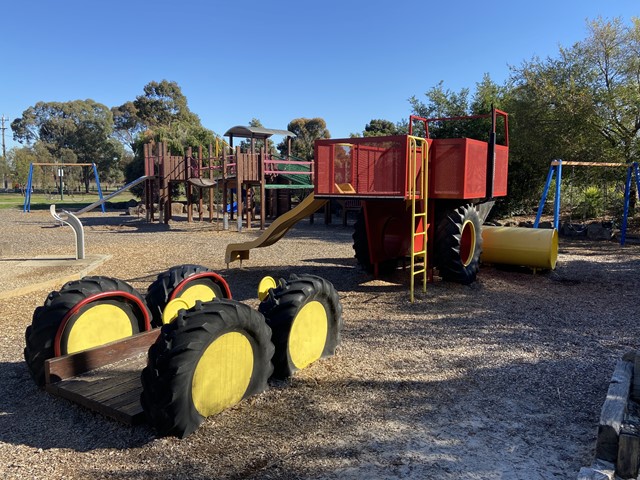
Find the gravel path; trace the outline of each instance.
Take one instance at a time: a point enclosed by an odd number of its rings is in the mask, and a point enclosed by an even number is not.
[[[256,307],[255,290],[263,275],[285,276],[305,272],[323,276],[335,284],[344,305],[343,343],[335,357],[318,362],[286,382],[272,382],[270,390],[208,420],[188,439],[156,438],[148,427],[126,427],[35,388],[23,361],[24,333],[35,307],[44,302],[48,288],[0,301],[3,347],[0,351],[0,470],[3,479],[293,478],[574,479],[581,466],[591,464],[599,413],[616,360],[628,349],[640,347],[638,312],[640,245],[622,247],[612,242],[561,241],[558,269],[539,275],[484,266],[475,284],[466,286],[435,281],[412,305],[408,301],[408,273],[399,271],[388,281],[373,280],[355,267],[349,226],[301,223],[279,243],[253,252],[242,268],[225,269],[223,252],[227,243],[246,240],[258,232],[219,232],[211,224],[176,221],[169,226],[144,224],[136,219],[114,213],[84,217],[88,253],[112,256],[92,273],[125,279],[143,292],[157,274],[176,264],[197,263],[219,270],[228,280],[235,298]],[[48,212],[0,211],[3,241],[13,243],[13,258],[73,255],[73,236],[69,227],[53,227]],[[0,281],[4,291],[45,278],[45,272],[23,271],[5,258]]]

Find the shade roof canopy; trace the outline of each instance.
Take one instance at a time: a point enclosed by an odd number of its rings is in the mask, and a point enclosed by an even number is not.
[[[288,137],[295,137],[295,134],[287,130],[270,129],[261,127],[241,126],[234,126],[225,132],[224,136],[244,138],[265,139],[270,137],[273,135],[278,135]]]

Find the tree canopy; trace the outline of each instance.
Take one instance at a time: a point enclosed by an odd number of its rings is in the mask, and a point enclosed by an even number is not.
[[[14,140],[35,148],[55,161],[63,163],[96,163],[101,171],[107,176],[116,168],[123,151],[121,144],[112,138],[113,126],[113,117],[108,107],[90,99],[65,102],[40,102],[24,111],[21,117],[15,119],[11,124]],[[85,175],[85,183],[88,189],[87,177]]]
[[[605,20],[599,18],[588,22],[588,37],[568,48],[560,48],[557,56],[544,59],[534,58],[512,69],[511,75],[504,85],[496,85],[487,74],[476,85],[472,97],[469,89],[464,88],[457,92],[446,89],[442,81],[426,92],[426,103],[414,96],[408,99],[414,114],[428,118],[447,117],[488,113],[492,104],[509,113],[510,143],[509,203],[512,210],[531,209],[539,197],[551,159],[626,163],[637,160],[640,153],[640,20],[635,18],[627,25],[621,19]],[[436,122],[429,125],[431,137],[439,138],[466,136],[472,138],[486,139],[487,124],[475,122]]]
[[[330,133],[327,127],[325,120],[321,118],[296,118],[288,124],[287,129],[296,135],[292,142],[292,155],[308,160],[314,159],[314,147],[316,139],[330,138]],[[282,154],[286,154],[286,142],[281,142],[277,147]]]
[[[151,141],[160,142],[166,142],[172,154],[179,155],[184,154],[187,148],[200,146],[207,148],[210,143],[215,143],[217,137],[214,132],[203,127],[199,117],[189,109],[187,100],[176,82],[164,80],[160,82],[151,82],[143,87],[143,93],[134,100],[117,107],[112,108],[115,126],[115,133],[121,141],[125,141],[134,153],[134,159],[125,167],[125,176],[127,181],[132,181],[144,174],[144,160],[141,146]]]
[[[401,134],[403,130],[399,126],[391,121],[383,119],[372,119],[365,127],[362,133],[362,137],[388,136]]]
[[[181,155],[188,146],[205,146],[215,141],[215,133],[203,127],[198,116],[189,109],[187,100],[176,82],[163,80],[159,82],[153,81],[143,87],[143,93],[134,100],[112,108],[114,119],[115,133],[120,140],[126,143],[132,151],[136,152],[138,146],[151,140],[167,142],[172,152]]]

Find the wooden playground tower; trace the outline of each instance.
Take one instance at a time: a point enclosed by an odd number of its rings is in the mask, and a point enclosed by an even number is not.
[[[208,204],[209,220],[213,222],[215,206],[214,198],[217,191],[221,194],[224,223],[226,229],[228,220],[233,220],[236,211],[239,230],[244,216],[246,228],[252,228],[253,191],[258,186],[260,198],[260,229],[264,229],[268,209],[267,192],[272,191],[271,197],[277,200],[277,190],[313,189],[313,163],[294,159],[291,155],[291,139],[296,135],[286,130],[267,129],[259,127],[235,126],[224,133],[229,139],[228,144],[209,145],[207,153],[200,147],[195,151],[190,147],[184,156],[170,155],[166,142],[144,144],[145,175],[150,177],[145,181],[145,203],[148,221],[154,221],[153,204],[157,203],[159,207],[159,221],[167,223],[171,218],[171,192],[175,185],[183,184],[185,188],[188,221],[193,221],[193,207],[194,189],[198,190],[199,218],[203,220],[204,189],[209,189]],[[262,141],[265,147],[271,135],[279,135],[287,138],[288,150],[286,157],[279,157],[272,154],[264,147],[257,151],[256,141]],[[234,138],[241,138],[250,140],[249,148],[234,147]],[[277,206],[270,209],[277,210]]]

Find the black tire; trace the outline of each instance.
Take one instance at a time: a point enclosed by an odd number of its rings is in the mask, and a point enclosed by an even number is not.
[[[196,285],[201,285],[206,290],[210,290],[216,298],[230,298],[227,292],[227,288],[220,284],[214,276],[217,275],[210,269],[204,266],[187,264],[173,267],[168,270],[158,275],[157,279],[150,285],[147,291],[146,298],[147,304],[152,314],[152,323],[154,327],[158,327],[162,325],[162,316],[164,309],[169,301],[173,298],[177,298],[184,294],[188,289]],[[183,284],[184,280],[197,275],[199,275],[187,284]],[[182,291],[176,295],[175,290],[182,283]],[[208,301],[212,298],[197,298],[202,301]],[[202,277],[201,274],[209,273],[213,276],[209,276]]]
[[[101,332],[98,339],[108,337],[107,341],[101,342],[92,341],[94,346],[124,337],[116,332],[104,331],[105,324],[101,318],[95,319],[88,315],[89,310],[100,306],[115,310],[121,320],[129,319],[131,327],[131,335],[150,328],[150,314],[140,294],[127,283],[117,279],[98,276],[91,276],[78,280],[69,282],[62,287],[60,291],[54,291],[49,294],[43,305],[36,308],[34,312],[31,325],[27,327],[25,334],[26,345],[24,355],[30,374],[38,386],[42,387],[45,383],[44,364],[47,359],[77,351],[72,342],[70,347],[70,336],[78,321],[82,318],[82,322],[90,318],[97,331]],[[78,311],[72,312],[80,303],[84,304]],[[65,321],[64,330],[60,331],[63,321]],[[106,291],[111,293],[105,296]]]
[[[375,273],[375,268],[370,259],[370,254],[366,227],[366,223],[363,210],[359,210],[354,227],[354,232],[352,236],[353,240],[353,248],[355,253],[355,257],[359,265],[366,271],[371,274]],[[389,275],[398,268],[398,259],[388,259],[378,264],[378,275]]]
[[[271,332],[262,315],[248,306],[230,299],[223,299],[212,302],[197,302],[195,306],[187,311],[182,309],[175,320],[168,324],[163,325],[159,338],[149,349],[148,362],[141,375],[143,389],[141,403],[148,421],[160,435],[172,435],[183,438],[195,431],[205,418],[267,388],[267,381],[273,370],[271,359],[275,350],[270,340]],[[205,353],[215,351],[216,341],[224,337],[223,344],[227,334],[233,335],[246,347],[250,345],[253,357],[251,366],[242,373],[242,355],[226,352],[233,357],[233,362],[216,361],[214,369],[200,370],[201,359],[210,360]],[[211,388],[203,392],[200,388],[205,380],[203,373],[214,379],[221,371],[227,375],[222,375],[228,382],[221,387],[231,390],[237,386],[236,397],[225,404],[200,406],[200,410],[217,409],[216,411],[199,411],[199,399],[206,399],[209,403],[217,395]],[[246,388],[232,384],[238,378],[246,380]],[[238,372],[224,369],[238,365]]]
[[[482,250],[481,224],[478,213],[473,205],[469,204],[459,207],[449,212],[439,223],[436,231],[434,247],[435,261],[442,279],[463,284],[470,284],[475,281],[479,268],[479,261]]]
[[[298,276],[292,274],[288,281],[281,279],[278,286],[270,290],[268,295],[259,306],[259,311],[264,314],[267,323],[272,329],[272,338],[275,348],[273,360],[275,378],[282,379],[289,377],[296,371],[307,366],[318,359],[333,355],[340,342],[343,322],[342,315],[342,307],[337,292],[330,282],[320,277],[306,274]],[[317,308],[322,323],[326,318],[326,327],[326,335],[323,335],[324,330],[315,330],[319,335],[316,339],[311,336],[301,338],[311,343],[298,354],[291,351],[291,342],[300,339],[298,332],[291,336],[297,320],[304,321],[299,314],[306,308],[305,312],[314,312],[308,308]]]

